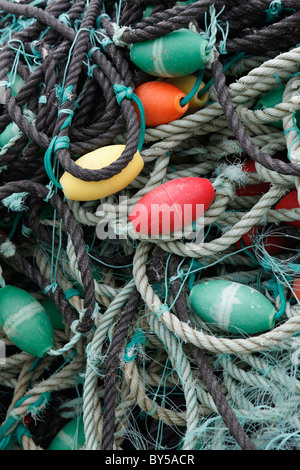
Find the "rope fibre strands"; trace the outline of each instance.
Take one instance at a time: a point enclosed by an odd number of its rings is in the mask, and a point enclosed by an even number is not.
[[[1,450],[114,450],[118,451],[271,450],[300,450],[300,379],[299,375],[300,287],[300,76],[300,8],[297,0],[204,0],[179,2],[174,0],[104,0],[16,1],[0,0],[0,401],[1,407],[0,446]]]

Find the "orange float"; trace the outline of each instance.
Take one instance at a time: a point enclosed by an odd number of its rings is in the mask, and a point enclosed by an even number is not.
[[[134,92],[141,101],[143,105],[145,114],[146,127],[155,127],[163,124],[167,124],[182,117],[187,111],[190,105],[188,104],[181,106],[180,102],[186,95],[181,89],[174,85],[169,83],[158,81],[151,81],[142,84],[136,88]],[[139,118],[139,111],[137,106],[134,102],[135,110]]]

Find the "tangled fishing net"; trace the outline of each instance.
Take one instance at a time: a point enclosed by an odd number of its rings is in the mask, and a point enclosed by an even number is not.
[[[34,307],[21,315],[13,293],[0,301],[0,319],[12,313],[15,317],[1,322],[0,402],[1,406],[0,449],[43,450],[54,448],[97,450],[299,450],[300,446],[300,362],[299,260],[300,133],[296,118],[300,107],[300,15],[299,0],[205,0],[180,2],[172,0],[97,0],[0,0],[0,181],[0,239],[1,293],[16,287],[31,296]],[[145,83],[167,81],[142,70],[131,58],[135,45],[158,39],[184,29],[205,40],[206,63],[194,71],[198,88],[185,95],[185,105],[196,95],[201,105],[168,122],[149,126],[136,90]],[[192,238],[172,231],[167,237],[147,235],[130,230],[129,214],[142,198],[163,184],[190,177],[208,180],[216,194],[203,216],[192,222]],[[225,280],[254,289],[267,299],[276,313],[271,328],[251,334],[204,320],[190,305],[190,293],[196,285]],[[42,304],[51,317],[55,341],[45,354],[34,354],[15,341],[16,333]],[[69,197],[62,183],[64,173],[72,178],[71,191],[99,182],[111,186],[111,194],[90,199]],[[75,161],[89,153],[113,145],[123,148],[117,159],[99,161],[98,166],[81,166]],[[120,179],[139,151],[143,162],[138,174],[119,189]],[[292,192],[295,203],[276,207]],[[245,298],[239,307],[240,317],[248,304]],[[38,332],[32,327],[32,340],[21,334],[31,344]],[[125,221],[120,200],[126,201]],[[62,441],[60,431],[64,429],[68,439]],[[165,68],[158,60],[156,70]]]

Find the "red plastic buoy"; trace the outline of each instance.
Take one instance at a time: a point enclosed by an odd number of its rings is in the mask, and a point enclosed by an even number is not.
[[[295,278],[292,286],[293,292],[292,290],[293,297],[300,301],[300,278]]]
[[[268,254],[273,255],[280,253],[286,248],[290,248],[293,244],[293,240],[290,238],[283,235],[277,234],[271,234],[265,238],[263,243],[264,247]],[[242,250],[242,247],[249,247],[249,252],[253,253],[252,247],[254,236],[258,235],[259,231],[262,227],[260,224],[259,226],[255,226],[240,239],[237,243],[238,248]],[[244,243],[242,245],[241,241]]]
[[[298,200],[298,194],[297,190],[298,189],[294,190],[288,194],[275,206],[275,210],[282,209],[288,209],[299,208],[300,206]],[[300,227],[300,219],[299,221],[285,222],[286,225],[297,227]]]
[[[236,195],[241,197],[248,196],[252,196],[261,195],[265,193],[270,189],[271,185],[270,183],[266,182],[265,183],[261,183],[253,185],[250,185],[236,189]],[[256,172],[255,163],[253,160],[248,160],[243,164],[242,168],[245,173],[251,173]]]
[[[253,160],[249,159],[243,163],[242,168],[244,172],[249,173],[256,172],[255,162]]]
[[[143,197],[130,213],[129,218],[136,232],[145,235],[165,235],[181,229],[190,224],[204,213],[208,208],[214,199],[215,195],[215,191],[211,183],[208,179],[196,177],[184,177],[164,183],[151,191]]]
[[[146,124],[146,127],[155,127],[164,124],[170,123],[170,122],[180,118],[185,114],[189,107],[189,104],[181,106],[180,102],[186,95],[181,89],[174,85],[165,82],[157,81],[149,81],[137,87],[134,92],[142,102],[144,108]],[[134,102],[135,110],[139,118],[139,111],[137,106]]]

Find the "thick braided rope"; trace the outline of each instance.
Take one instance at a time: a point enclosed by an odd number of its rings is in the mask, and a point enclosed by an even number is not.
[[[159,321],[163,323],[169,330],[186,342],[215,353],[241,353],[259,351],[263,351],[275,346],[284,340],[292,336],[298,331],[300,318],[296,316],[286,321],[283,325],[279,326],[271,331],[258,336],[245,339],[235,339],[219,338],[205,334],[180,321],[172,312],[164,311],[159,317]],[[151,246],[149,243],[143,242],[138,247],[135,255],[134,272],[134,277],[141,296],[151,311],[156,312],[161,309],[162,303],[149,284],[146,273],[145,266]]]

